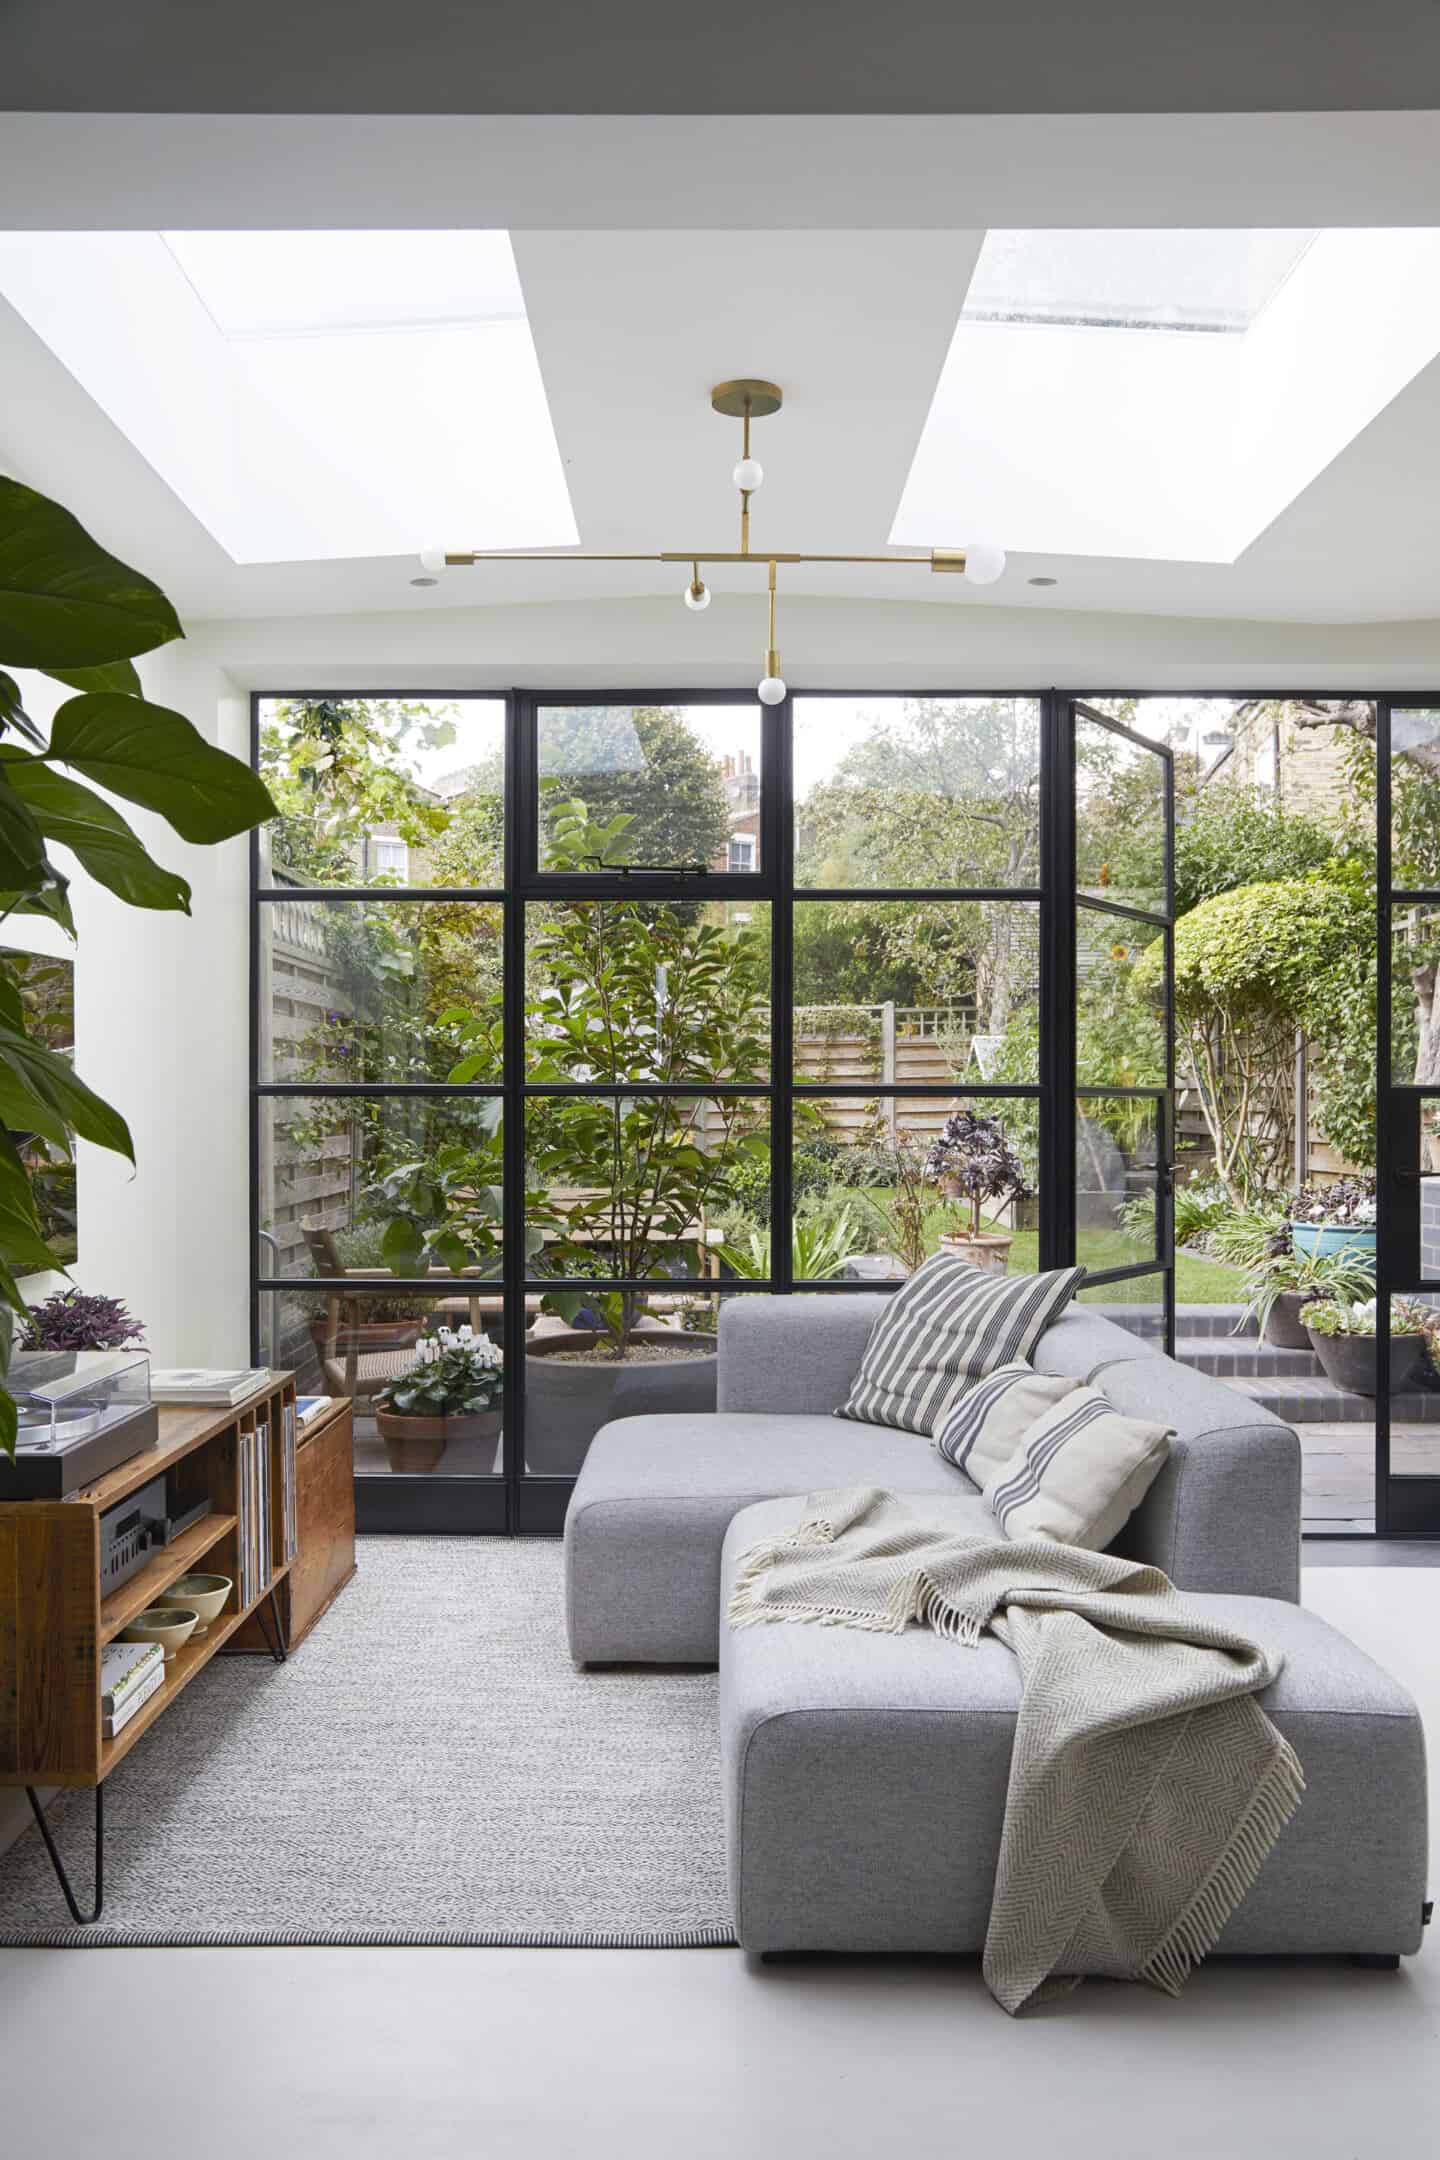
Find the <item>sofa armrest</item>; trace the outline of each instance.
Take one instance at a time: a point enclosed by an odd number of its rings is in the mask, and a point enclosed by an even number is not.
[[[1301,1523],[1301,1449],[1295,1430],[1221,1381],[1160,1356],[1114,1365],[1097,1376],[1096,1385],[1122,1413],[1163,1422],[1175,1430],[1168,1461],[1112,1549],[1161,1568],[1180,1590],[1254,1595],[1298,1603]]]
[[[721,1411],[814,1414],[832,1413],[845,1403],[872,1329],[887,1300],[886,1292],[805,1293],[782,1297],[762,1294],[733,1296],[721,1304],[718,1335],[717,1408]]]

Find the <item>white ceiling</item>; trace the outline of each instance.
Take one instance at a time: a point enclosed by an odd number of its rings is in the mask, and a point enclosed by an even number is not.
[[[755,545],[883,552],[986,226],[1440,224],[1433,115],[1083,121],[609,122],[151,121],[22,115],[0,130],[0,228],[211,228],[275,225],[509,226],[582,546],[643,549],[734,544],[736,432],[708,411],[709,383],[739,372],[772,376],[786,387],[786,411],[755,431],[768,479],[754,503]],[[992,589],[895,567],[785,573],[791,591],[994,607],[1358,623],[1440,615],[1440,361],[1427,366],[1232,565],[1021,555]],[[12,310],[0,306],[0,465],[66,499],[108,542],[160,579],[188,618],[360,613],[678,591],[677,566],[513,566],[451,571],[434,591],[412,590],[408,560],[234,565]],[[955,542],[972,537],[957,503]]]

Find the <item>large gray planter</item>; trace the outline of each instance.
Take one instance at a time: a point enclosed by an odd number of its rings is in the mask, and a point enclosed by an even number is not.
[[[1263,1340],[1274,1347],[1307,1350],[1312,1348],[1312,1341],[1301,1316],[1306,1300],[1303,1292],[1285,1291],[1277,1295],[1268,1313],[1263,1331]]]
[[[1377,1393],[1377,1339],[1372,1336],[1328,1336],[1307,1327],[1306,1333],[1327,1377],[1335,1386],[1372,1399]],[[1425,1346],[1422,1337],[1392,1335],[1389,1345],[1390,1389],[1392,1396],[1407,1386],[1413,1379]]]
[[[525,1379],[525,1466],[533,1474],[571,1476],[577,1474],[595,1433],[614,1418],[672,1412],[714,1412],[716,1405],[716,1360],[714,1344],[695,1337],[692,1352],[649,1363],[599,1360],[577,1363],[558,1360],[553,1351],[593,1342],[595,1338],[567,1331],[550,1339],[544,1348],[533,1342],[527,1353]],[[674,1331],[665,1330],[666,1339],[674,1340]]]

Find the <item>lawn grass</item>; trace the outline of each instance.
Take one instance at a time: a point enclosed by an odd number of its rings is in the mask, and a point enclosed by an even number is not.
[[[1240,1271],[1180,1249],[1176,1256],[1176,1306],[1245,1303],[1245,1278]],[[1119,1231],[1087,1230],[1081,1233],[1079,1256],[1092,1271],[1131,1264],[1142,1257],[1134,1241]],[[1141,1303],[1159,1291],[1153,1279],[1142,1276],[1081,1289],[1084,1301],[1100,1303]],[[1037,1231],[1016,1231],[1010,1257],[1010,1273],[1033,1272],[1039,1265]]]

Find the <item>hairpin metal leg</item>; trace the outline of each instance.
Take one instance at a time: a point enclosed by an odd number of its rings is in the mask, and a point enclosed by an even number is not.
[[[88,1913],[81,1912],[35,1787],[25,1788],[35,1819],[72,1918],[78,1926],[86,1926],[99,1920],[103,1905],[103,1807],[104,1785],[95,1786],[94,1902],[93,1910]]]
[[[275,1592],[273,1588],[265,1599],[256,1609],[256,1615],[267,1642],[273,1661],[282,1665],[287,1659],[287,1649]],[[268,1603],[271,1617],[267,1618],[265,1607]],[[273,1617],[273,1631],[270,1623]]]

